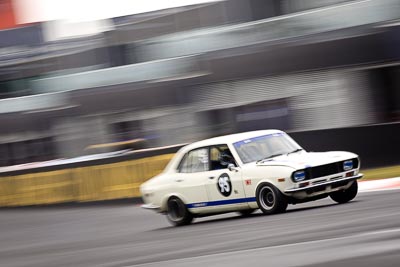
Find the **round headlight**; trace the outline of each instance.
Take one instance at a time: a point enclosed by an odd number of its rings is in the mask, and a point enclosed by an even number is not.
[[[346,160],[348,161],[344,161],[343,164],[343,170],[346,171],[353,169],[353,161],[351,160]]]
[[[299,182],[305,180],[306,176],[305,171],[296,171],[295,173],[294,171],[293,178],[295,182]]]

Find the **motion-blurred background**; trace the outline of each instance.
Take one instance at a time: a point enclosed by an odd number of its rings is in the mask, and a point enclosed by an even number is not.
[[[5,166],[109,152],[124,149],[151,148],[184,143],[224,134],[252,130],[275,128],[295,133],[307,133],[329,129],[395,122],[400,119],[400,0],[250,0],[198,1],[98,1],[0,0],[0,166]],[[354,143],[362,136],[353,134]]]
[[[139,185],[162,170],[182,144],[218,135],[253,130],[275,128],[287,131],[304,149],[314,151],[343,150],[355,152],[360,156],[364,180],[381,178],[400,177],[400,12],[400,0],[229,0],[221,1],[199,0],[0,0],[0,266],[228,266],[354,266],[400,266],[399,194],[385,180],[360,183],[360,189],[386,189],[381,192],[363,192],[351,204],[335,205],[329,200],[292,207],[287,213],[271,217],[258,214],[246,219],[227,214],[210,220],[200,219],[194,226],[171,230],[159,215],[144,211],[134,205],[140,196]]]

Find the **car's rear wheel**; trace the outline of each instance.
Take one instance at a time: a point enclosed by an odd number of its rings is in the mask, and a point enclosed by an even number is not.
[[[286,197],[274,186],[268,183],[264,183],[259,186],[256,192],[256,199],[259,207],[264,214],[272,214],[281,213],[285,211],[288,205]]]
[[[182,200],[177,197],[170,197],[167,203],[167,217],[170,222],[175,226],[180,226],[187,225],[191,223],[193,219],[193,216],[186,207]]]
[[[331,199],[340,204],[348,202],[355,198],[358,192],[358,184],[356,180],[351,184],[351,185],[349,188],[331,193],[330,195]]]
[[[243,217],[247,217],[249,216],[257,210],[255,209],[248,209],[244,210],[241,210],[237,212]]]

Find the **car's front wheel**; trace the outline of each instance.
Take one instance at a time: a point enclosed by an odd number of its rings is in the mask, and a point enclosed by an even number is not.
[[[256,192],[256,199],[259,207],[264,214],[272,214],[281,213],[285,211],[288,205],[287,199],[285,197],[276,187],[268,183],[264,183],[259,186]]]
[[[351,185],[349,188],[331,193],[330,195],[331,199],[340,204],[348,202],[355,198],[358,192],[358,184],[356,180],[351,184]]]
[[[193,219],[193,216],[186,207],[182,200],[177,197],[170,197],[167,203],[167,217],[170,222],[175,226],[180,226],[187,225],[191,223]]]

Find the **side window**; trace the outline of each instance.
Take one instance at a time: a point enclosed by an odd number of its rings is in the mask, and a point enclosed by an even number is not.
[[[182,161],[179,168],[179,172],[184,173],[190,173],[208,171],[209,169],[209,164],[208,149],[206,148],[203,148],[194,150],[188,152]]]
[[[210,169],[213,170],[223,169],[227,168],[229,164],[233,164],[236,166],[235,160],[234,159],[227,145],[217,145],[219,146],[214,146],[210,148]]]

